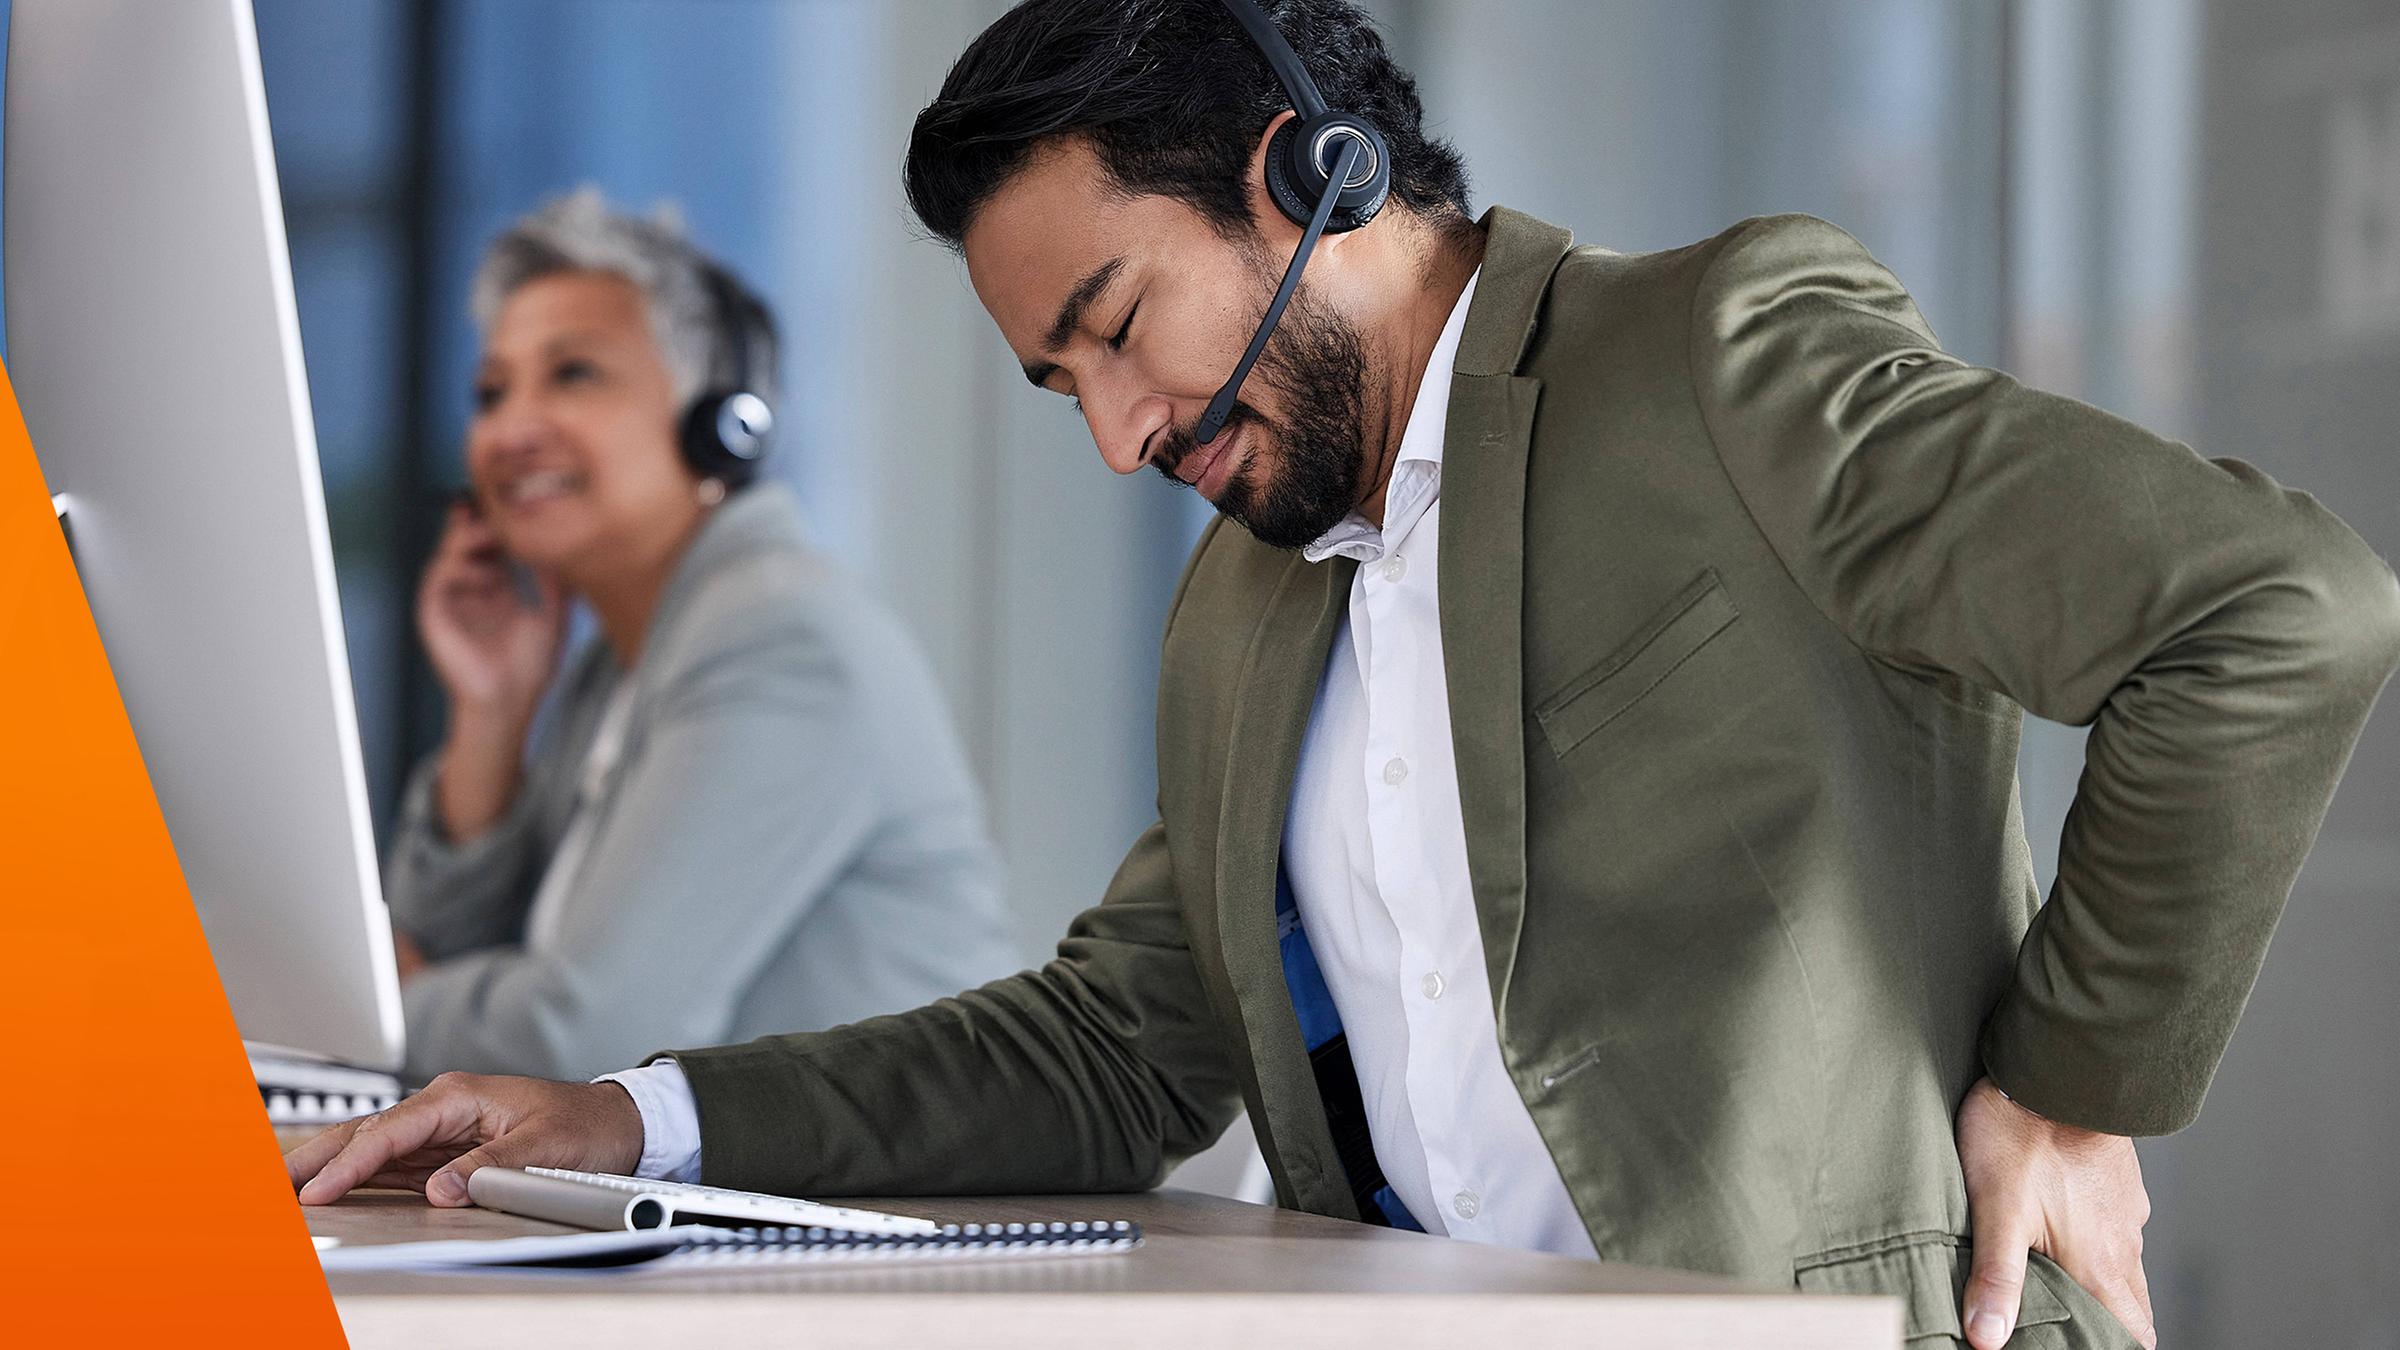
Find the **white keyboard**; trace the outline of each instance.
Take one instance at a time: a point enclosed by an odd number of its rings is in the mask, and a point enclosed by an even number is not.
[[[523,1168],[528,1175],[566,1182],[623,1197],[629,1226],[643,1228],[693,1222],[747,1226],[817,1227],[875,1234],[937,1234],[942,1228],[932,1221],[787,1197],[683,1183],[542,1167]],[[557,1221],[577,1222],[563,1217]]]
[[[270,1122],[275,1125],[308,1126],[332,1125],[358,1116],[389,1109],[400,1099],[397,1091],[385,1093],[318,1093],[261,1084],[260,1090]]]
[[[269,1120],[275,1125],[324,1126],[392,1107],[404,1094],[399,1080],[388,1073],[279,1054],[267,1047],[244,1043]]]

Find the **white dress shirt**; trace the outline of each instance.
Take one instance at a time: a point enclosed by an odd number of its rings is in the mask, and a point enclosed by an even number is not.
[[[1448,703],[1438,601],[1440,482],[1449,388],[1475,278],[1469,279],[1432,352],[1396,454],[1380,528],[1355,514],[1303,551],[1312,563],[1337,555],[1357,559],[1345,623],[1335,638],[1297,765],[1282,855],[1301,920],[1343,1023],[1379,1162],[1392,1189],[1427,1231],[1489,1244],[1591,1257],[1596,1254],[1553,1161],[1503,1064],[1469,873]],[[1452,542],[1460,548],[1514,546],[1470,539]]]
[[[645,1066],[603,1075],[593,1082],[615,1081],[633,1097],[644,1131],[643,1147],[634,1173],[639,1177],[697,1183],[700,1173],[700,1133],[695,1100],[683,1071],[673,1059],[662,1059]]]
[[[1312,563],[1338,555],[1358,560],[1345,623],[1334,641],[1297,766],[1283,844],[1284,863],[1302,921],[1343,1023],[1380,1165],[1394,1191],[1427,1231],[1495,1245],[1595,1258],[1596,1254],[1557,1169],[1503,1064],[1470,880],[1448,704],[1438,605],[1439,489],[1448,400],[1460,338],[1478,277],[1470,277],[1431,354],[1397,452],[1381,529],[1355,513],[1303,550]],[[680,1068],[666,1062],[608,1077],[631,1092],[644,1121],[643,1175],[689,1180],[698,1172],[698,1118]],[[1510,547],[1514,541],[1461,540],[1457,547]]]

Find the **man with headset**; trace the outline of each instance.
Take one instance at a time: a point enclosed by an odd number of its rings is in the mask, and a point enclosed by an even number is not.
[[[906,182],[923,223],[963,253],[975,288],[1035,385],[1076,398],[1111,469],[1151,467],[1194,486],[1222,511],[1191,559],[1166,632],[1159,712],[1160,816],[1048,966],[917,1011],[824,1033],[676,1053],[603,1087],[460,1078],[290,1155],[307,1202],[383,1175],[461,1204],[463,1172],[492,1161],[628,1170],[794,1194],[1107,1190],[1150,1185],[1247,1106],[1285,1205],[1478,1240],[1903,1298],[1908,1335],[2078,1345],[2154,1344],[2138,1246],[2147,1207],[2130,1139],[2191,1120],[2363,718],[2400,656],[2400,582],[2353,533],[2304,494],[1943,354],[1902,287],[1846,234],[1801,216],[1756,220],[1672,253],[1615,256],[1502,207],[1470,220],[1458,157],[1422,133],[1416,90],[1354,7],[1332,1],[1028,0],[980,36],[916,124]],[[2013,789],[2020,709],[2093,729],[2049,902],[2035,893]]]

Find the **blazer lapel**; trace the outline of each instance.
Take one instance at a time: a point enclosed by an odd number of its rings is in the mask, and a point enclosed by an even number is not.
[[[1526,457],[1540,383],[1515,375],[1553,271],[1572,242],[1565,232],[1500,207],[1486,215],[1486,260],[1462,336],[1450,396],[1442,485],[1441,626],[1471,875],[1496,1004],[1502,1006],[1523,912],[1526,864],[1520,621]],[[1302,743],[1334,636],[1345,615],[1356,563],[1339,558],[1312,566],[1294,555],[1276,580],[1243,658],[1230,716],[1217,843],[1215,899],[1224,969],[1242,1010],[1271,1165],[1286,1199],[1314,1212],[1355,1217],[1355,1207],[1333,1146],[1282,972],[1273,908],[1286,811]]]
[[[1274,913],[1281,838],[1300,749],[1334,636],[1345,614],[1354,563],[1344,558],[1311,565],[1295,554],[1276,585],[1245,653],[1231,717],[1219,828],[1215,897],[1224,965],[1241,1008],[1262,1104],[1269,1156],[1299,1204],[1318,1212],[1342,1214],[1353,1207],[1316,1093],[1307,1053],[1284,981]]]
[[[1486,256],[1461,339],[1450,396],[1443,462],[1440,573],[1440,626],[1470,875],[1495,1009],[1506,1040],[1507,993],[1524,912],[1526,807],[1521,615],[1524,577],[1524,500],[1528,452],[1541,382],[1515,373],[1536,325],[1552,274],[1572,243],[1568,233],[1497,206],[1486,217]]]

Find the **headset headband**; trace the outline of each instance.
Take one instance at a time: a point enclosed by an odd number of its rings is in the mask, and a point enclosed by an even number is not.
[[[1305,228],[1276,293],[1231,377],[1211,400],[1194,430],[1197,445],[1211,444],[1230,419],[1242,385],[1263,351],[1295,292],[1314,247],[1325,233],[1347,231],[1364,225],[1378,212],[1389,190],[1389,156],[1380,134],[1362,117],[1330,109],[1304,64],[1254,0],[1223,0],[1228,10],[1247,32],[1282,85],[1296,113],[1271,139],[1266,155],[1266,186],[1278,209]]]
[[[1313,79],[1290,46],[1254,0],[1226,0],[1227,7],[1247,31],[1284,88],[1295,110],[1304,119],[1326,112],[1326,104]]]

